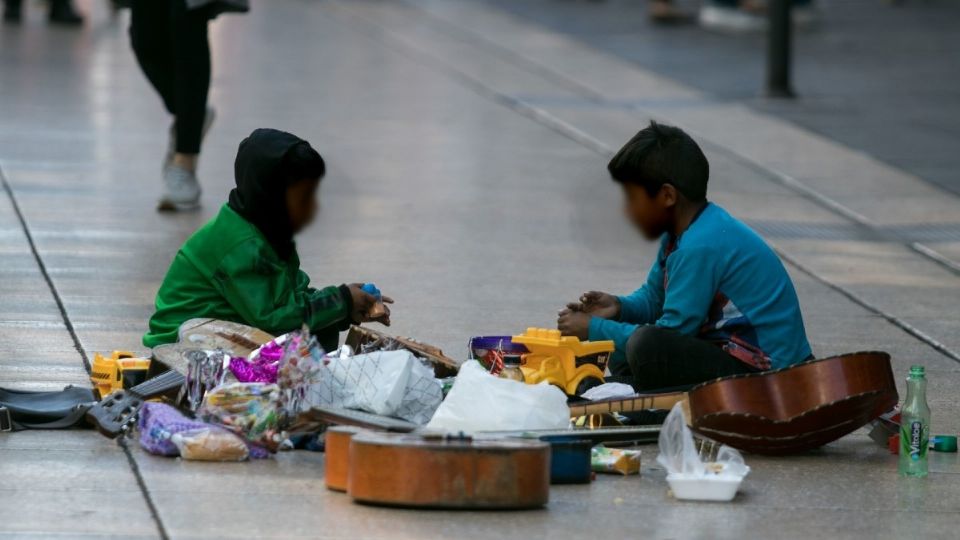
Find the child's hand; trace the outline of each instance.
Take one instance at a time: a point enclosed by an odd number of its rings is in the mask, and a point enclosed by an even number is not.
[[[390,309],[385,305],[394,303],[393,299],[387,296],[382,296],[380,302],[372,295],[361,289],[362,284],[352,284],[348,286],[350,291],[352,300],[353,310],[350,316],[353,321],[358,323],[371,322],[378,322],[386,326],[390,326]]]
[[[587,313],[591,315],[606,319],[615,319],[619,317],[620,311],[620,304],[619,300],[616,296],[606,293],[595,291],[589,291],[580,296],[579,302],[568,304],[566,310]]]
[[[558,320],[558,328],[563,336],[574,336],[582,340],[587,340],[589,337],[589,328],[591,315],[579,310],[566,309],[560,312]]]

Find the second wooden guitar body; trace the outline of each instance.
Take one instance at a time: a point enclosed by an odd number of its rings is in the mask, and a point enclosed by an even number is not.
[[[796,453],[820,447],[853,431],[893,408],[899,400],[888,354],[883,352],[859,352],[805,362],[779,370],[722,378],[696,386],[686,393],[640,394],[627,398],[570,404],[571,416],[670,408],[677,402],[685,404],[687,420],[692,429],[704,437],[753,453],[774,455]]]
[[[789,454],[816,448],[840,438],[890,410],[897,404],[898,396],[888,354],[881,352],[861,352],[806,362],[781,370],[726,378],[692,388],[689,398],[693,429],[704,436],[742,450],[764,454]]]

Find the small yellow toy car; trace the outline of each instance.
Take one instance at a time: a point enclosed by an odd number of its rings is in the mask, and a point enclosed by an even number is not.
[[[522,356],[523,362],[520,369],[523,373],[525,382],[535,384],[545,381],[557,386],[569,395],[577,395],[590,386],[603,382],[606,365],[610,355],[615,349],[614,341],[581,342],[578,338],[570,336],[561,336],[560,330],[536,328],[528,328],[525,333],[512,337],[512,343],[524,344],[530,352]]]
[[[150,359],[138,358],[131,352],[123,351],[113,351],[109,358],[95,352],[91,368],[90,379],[101,399],[120,389],[128,389],[146,380],[150,364]]]

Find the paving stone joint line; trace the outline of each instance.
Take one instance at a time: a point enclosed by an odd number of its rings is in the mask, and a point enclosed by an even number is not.
[[[960,276],[960,262],[955,261],[919,241],[913,241],[877,224],[868,218],[821,193],[789,175],[762,165],[746,156],[702,136],[708,147],[735,159],[773,181],[801,195],[829,211],[870,230],[876,238],[897,242],[955,274]],[[402,4],[424,15],[429,24],[443,33],[456,39],[468,36],[471,42],[492,51],[498,56],[517,66],[559,83],[596,105],[625,107],[624,103],[609,100],[602,92],[583,82],[558,72],[543,64],[491,40],[469,28],[458,26],[420,6],[407,0],[401,0]],[[536,106],[535,100],[525,100],[523,96],[508,96],[499,94],[505,99],[534,110],[539,115],[552,115]],[[585,135],[592,140],[590,146],[612,156],[615,150],[575,128],[578,133],[576,140]],[[626,104],[626,108],[646,115],[652,118],[657,116],[646,110],[638,103]],[[565,122],[554,117],[553,121],[559,123],[556,129]],[[680,125],[688,131],[696,133],[694,129]],[[947,192],[952,196],[957,196],[952,192]]]
[[[0,167],[0,181],[21,226],[35,260],[48,287],[57,305],[60,314],[77,352],[81,357],[85,371],[89,374],[91,370],[89,358],[70,319],[62,299],[51,277],[35,243],[24,215],[18,203],[12,188]],[[169,540],[168,535],[137,464],[125,440],[121,437],[117,442],[126,456],[131,470],[135,478],[157,528],[160,537],[164,540]]]
[[[615,154],[615,150],[600,140],[544,110],[502,93],[479,80],[438,58],[430,56],[415,48],[409,46],[393,36],[393,31],[351,10],[350,19],[377,29],[377,34],[358,27],[364,34],[379,42],[391,45],[396,52],[405,51],[405,56],[428,67],[453,78],[478,95],[510,109],[608,158]],[[960,354],[898,317],[872,304],[852,291],[827,279],[801,263],[778,247],[771,246],[787,263],[841,294],[850,300],[887,321],[946,357],[960,363]],[[725,147],[704,138],[705,145],[723,153],[764,174],[765,178],[789,188],[796,186],[795,192],[821,204],[825,208],[874,231],[878,234],[883,234],[879,227],[866,218],[812,189],[789,176],[769,169]],[[950,260],[947,268],[960,274],[960,267]],[[389,43],[382,35],[392,36]],[[923,251],[913,249],[918,253],[927,256]],[[943,265],[943,261],[934,259],[937,264]],[[561,78],[567,78],[560,74],[555,74]]]

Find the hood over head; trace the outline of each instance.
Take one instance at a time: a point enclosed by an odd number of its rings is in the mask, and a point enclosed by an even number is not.
[[[295,247],[291,222],[287,209],[286,194],[288,183],[295,179],[283,177],[281,165],[286,155],[294,148],[300,145],[310,145],[307,141],[287,132],[262,127],[254,131],[240,143],[235,163],[235,175],[236,187],[230,192],[228,204],[231,208],[259,229],[281,259],[288,260]]]

